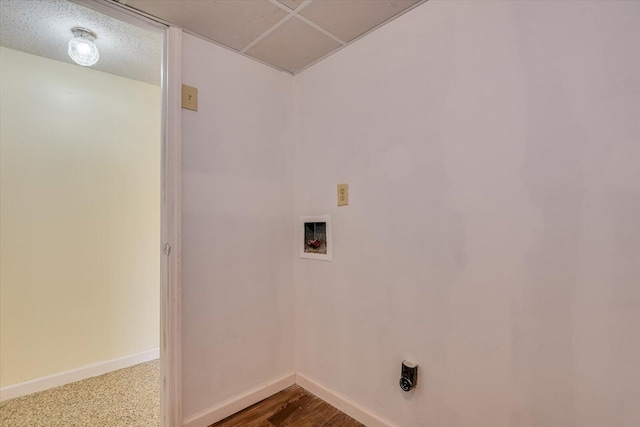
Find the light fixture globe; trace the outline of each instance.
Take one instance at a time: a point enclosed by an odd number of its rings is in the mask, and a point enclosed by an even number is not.
[[[99,54],[97,46],[93,42],[96,38],[96,34],[87,29],[79,27],[75,27],[71,30],[74,35],[74,38],[70,40],[68,47],[68,53],[72,60],[82,66],[92,66],[99,60]]]

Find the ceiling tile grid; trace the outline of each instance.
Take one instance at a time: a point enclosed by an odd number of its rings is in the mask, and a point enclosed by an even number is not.
[[[272,32],[246,52],[247,55],[257,58],[265,62],[272,64],[281,69],[293,72],[302,68],[343,45],[334,40],[301,20],[293,18],[287,21],[276,30]]]
[[[135,9],[222,45],[242,54],[292,74],[296,74],[385,23],[427,0],[207,0],[114,0],[123,5]]]

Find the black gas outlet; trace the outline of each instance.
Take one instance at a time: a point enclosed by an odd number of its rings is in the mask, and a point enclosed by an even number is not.
[[[418,365],[412,362],[411,362],[405,360],[402,362],[401,375],[399,382],[400,387],[403,391],[408,392],[416,387],[417,383],[418,371]]]

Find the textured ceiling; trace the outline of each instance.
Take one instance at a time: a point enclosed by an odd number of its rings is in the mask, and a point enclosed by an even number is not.
[[[240,53],[293,74],[299,72],[370,31],[426,0],[113,0],[128,8],[135,9],[230,48]]]
[[[74,63],[67,54],[68,41],[73,37],[71,28],[77,26],[85,27],[95,32],[98,37],[95,41],[100,53],[100,60],[91,68],[117,75],[157,85],[160,85],[162,45],[162,35],[158,34],[115,19],[79,5],[62,0],[0,0],[0,45],[13,49],[64,62]]]

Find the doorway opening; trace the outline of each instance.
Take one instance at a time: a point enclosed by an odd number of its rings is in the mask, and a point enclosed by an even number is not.
[[[74,386],[75,394],[134,394],[144,398],[138,409],[116,408],[115,425],[177,425],[180,418],[179,355],[179,110],[172,109],[180,74],[168,70],[179,68],[179,31],[115,10],[108,2],[52,0],[20,1],[1,0],[2,22],[1,71],[1,233],[0,270],[1,276],[0,417],[13,416],[27,407],[27,398],[46,393],[49,399]],[[99,62],[90,68],[74,64],[66,49],[76,27],[87,28],[95,35],[95,44],[101,52]],[[90,408],[88,400],[82,397],[76,415],[85,419],[85,424],[101,424],[99,408],[108,398]],[[70,407],[47,401],[67,416]],[[51,407],[42,415],[55,422]],[[28,416],[35,417],[38,407],[28,409]],[[61,425],[75,424],[68,418],[59,420]]]

